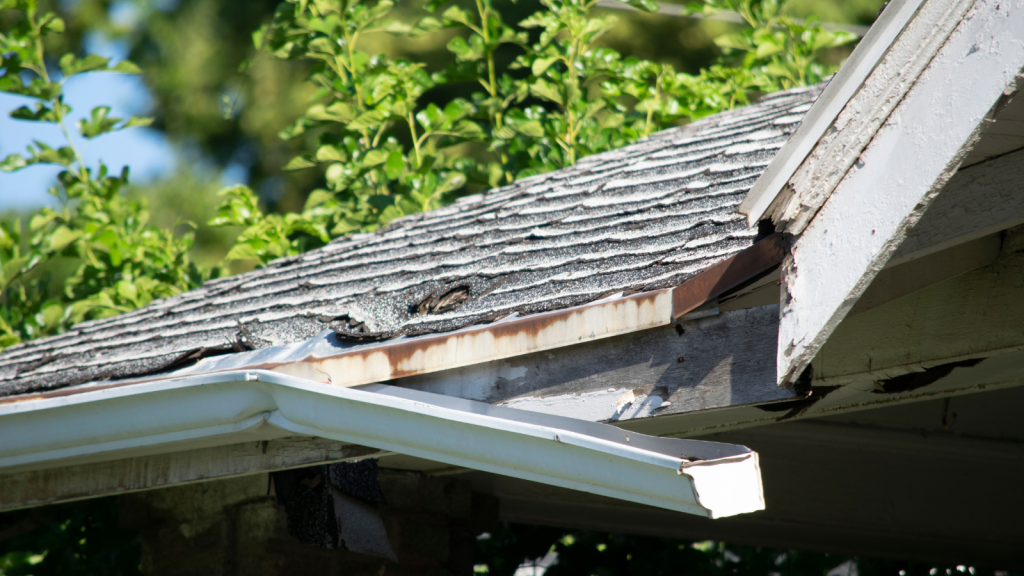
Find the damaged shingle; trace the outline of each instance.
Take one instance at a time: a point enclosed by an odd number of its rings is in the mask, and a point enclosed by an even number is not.
[[[397,220],[377,232],[338,239],[321,248],[239,276],[209,281],[205,286],[122,315],[81,324],[65,334],[13,346],[0,353],[0,395],[24,394],[94,381],[163,372],[206,355],[305,341],[329,327],[343,340],[371,340],[449,331],[517,314],[526,315],[584,304],[606,295],[671,287],[753,244],[759,235],[734,211],[821,90],[821,85],[773,94],[755,104],[652,135],[634,145],[584,158],[573,167],[528,178],[506,187],[461,200],[446,208]]]

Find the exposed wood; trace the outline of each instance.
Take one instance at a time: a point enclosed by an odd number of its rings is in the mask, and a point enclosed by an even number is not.
[[[850,315],[862,313],[879,305],[969,271],[991,264],[999,254],[1001,239],[1000,234],[992,234],[934,252],[928,246],[908,259],[891,260],[871,283],[851,310]],[[777,270],[722,298],[718,304],[718,311],[729,311],[770,305],[779,302],[780,271]],[[1024,192],[1019,200],[1024,211]],[[1013,207],[1008,207],[1004,212],[1013,212]]]
[[[975,0],[929,0],[922,4],[915,15],[836,118],[829,130],[823,133],[798,169],[790,177],[769,208],[770,216],[784,231],[794,234],[802,233],[885,123],[892,121],[890,117],[915,85],[915,81],[929,65],[967,12],[975,4]],[[994,96],[985,105],[986,112],[995,100]],[[935,102],[926,105],[934,112]]]
[[[949,181],[908,234],[891,259],[889,265],[897,265],[1019,224],[1024,222],[1024,157],[1024,149],[968,168],[961,168]]]
[[[1011,87],[1024,61],[1024,45],[1017,40],[1024,35],[1024,6],[1014,3],[979,0],[972,10],[972,17],[965,18],[868,146],[793,247],[783,267],[783,284],[786,291],[781,318],[777,366],[779,385],[792,385],[900,244],[967,153],[980,124],[1006,89]],[[834,159],[822,157],[817,161],[830,162]]]
[[[621,337],[469,367],[399,380],[393,383],[432,392],[593,421],[616,421],[792,399],[800,394],[775,387],[773,359],[775,354],[778,306],[744,309]]]
[[[124,493],[313,465],[360,459],[370,455],[386,454],[366,447],[317,438],[291,437],[260,442],[251,442],[165,454],[146,456],[66,467],[43,469],[4,475],[0,475],[0,511],[31,507],[107,495]]]

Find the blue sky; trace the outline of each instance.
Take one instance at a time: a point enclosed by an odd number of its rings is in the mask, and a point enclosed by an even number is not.
[[[76,141],[87,165],[95,167],[100,158],[116,173],[125,165],[130,165],[132,181],[138,183],[160,177],[174,171],[176,161],[174,149],[162,132],[147,128],[132,128],[121,132],[106,135],[87,143],[79,137]],[[71,78],[65,86],[65,103],[73,107],[68,128],[77,134],[73,127],[79,118],[86,117],[94,107],[102,105],[112,106],[111,116],[124,118],[131,115],[146,115],[152,104],[152,98],[141,77],[109,73],[88,73]],[[27,210],[57,203],[46,191],[55,181],[60,168],[49,166],[32,166],[14,173],[0,172],[0,212],[10,209]],[[32,99],[0,93],[0,159],[12,153],[25,154],[25,147],[36,139],[55,147],[64,144],[64,137],[56,125],[10,119],[7,113],[23,105],[34,105]],[[98,41],[88,42],[89,52],[113,58],[115,62],[123,58],[123,49],[118,43]]]

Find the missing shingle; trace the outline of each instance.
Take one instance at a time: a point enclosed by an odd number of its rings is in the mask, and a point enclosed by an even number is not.
[[[241,352],[268,347],[271,343],[258,337],[245,325],[239,321],[237,321],[238,330],[231,344],[232,348],[235,352]]]
[[[439,290],[432,292],[426,296],[411,308],[411,313],[415,315],[441,314],[452,310],[460,306],[470,299],[471,291],[469,285],[458,285],[443,291]]]
[[[332,319],[327,326],[342,340],[360,342],[384,340],[396,336],[398,333],[390,332],[375,332],[364,322],[345,314]]]

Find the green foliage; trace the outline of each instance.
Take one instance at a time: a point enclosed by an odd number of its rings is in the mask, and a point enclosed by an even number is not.
[[[286,139],[305,138],[312,144],[309,152],[293,159],[286,169],[323,168],[326,187],[312,192],[302,212],[281,217],[262,213],[252,191],[239,187],[224,191],[225,203],[213,225],[247,226],[227,258],[255,259],[259,263],[312,248],[340,235],[377,228],[399,217],[433,209],[474,188],[497,187],[531,175],[570,166],[582,157],[622,147],[659,130],[749,102],[754,94],[820,81],[831,69],[819,62],[820,51],[853,41],[851,34],[826,31],[814,22],[799,24],[784,16],[777,0],[717,0],[691,9],[740,11],[750,28],[717,38],[724,51],[721,61],[693,75],[676,71],[669,65],[621,55],[597,43],[616,23],[612,15],[592,15],[597,0],[541,0],[542,8],[513,27],[489,0],[477,0],[473,11],[438,0],[426,3],[430,14],[411,24],[392,19],[393,0],[327,2],[323,0],[289,0],[279,7],[272,22],[254,33],[255,46],[276,58],[311,63],[308,81],[316,87],[313,104],[281,136]],[[452,60],[444,70],[429,73],[424,63],[370,54],[362,49],[368,34],[387,33],[409,39],[451,30],[461,31],[446,44]],[[468,97],[434,101],[444,87],[478,86]],[[519,53],[503,66],[497,56],[502,50]],[[634,0],[640,9],[653,9],[649,0]]]
[[[139,575],[141,545],[138,530],[120,527],[117,496],[6,513],[0,516],[0,531],[4,536],[0,541],[0,573],[6,576]]]
[[[815,60],[821,50],[839,46],[855,41],[857,36],[849,32],[824,30],[813,16],[800,24],[783,14],[784,2],[780,0],[710,0],[689,6],[691,10],[709,13],[726,10],[738,12],[750,26],[741,31],[720,36],[714,42],[724,50],[725,56],[742,55],[742,68],[759,71],[762,79],[761,88],[768,92],[817,83],[835,71]]]
[[[87,72],[139,73],[138,68],[127,60],[111,66],[107,58],[66,54],[59,59],[60,79],[52,79],[44,51],[45,37],[64,31],[63,21],[52,13],[39,14],[33,0],[6,0],[0,7],[20,10],[23,16],[8,30],[0,34],[0,69],[0,90],[40,100],[33,109],[25,105],[9,114],[15,119],[56,124],[64,133],[66,142],[57,148],[36,140],[25,155],[13,154],[0,161],[2,171],[15,171],[37,164],[56,164],[63,168],[51,193],[62,201],[59,209],[44,208],[30,218],[26,226],[20,221],[0,222],[0,349],[23,340],[57,333],[76,323],[128,311],[200,285],[207,274],[189,261],[192,235],[175,236],[172,232],[148,225],[149,215],[145,201],[126,198],[122,193],[128,182],[128,168],[114,176],[101,162],[95,170],[85,165],[68,128],[67,117],[72,108],[63,101],[63,85],[70,77]],[[150,124],[151,118],[111,118],[109,107],[99,106],[76,125],[80,136],[88,140],[122,129]]]

